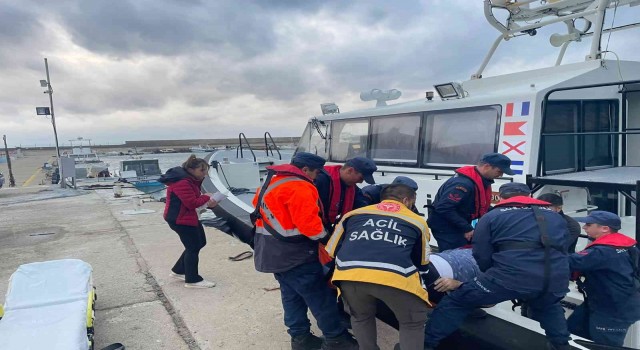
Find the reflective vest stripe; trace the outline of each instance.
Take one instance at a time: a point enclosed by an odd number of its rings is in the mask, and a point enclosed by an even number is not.
[[[290,238],[298,236],[304,236],[312,240],[318,240],[323,238],[328,234],[323,228],[320,232],[310,236],[303,235],[297,228],[289,229],[282,228],[282,226],[265,202],[263,200],[260,210],[263,213],[262,217],[263,223],[272,227],[277,233],[286,238]],[[265,196],[274,189],[283,184],[294,181],[306,181],[296,177],[287,177],[271,184],[265,191],[264,196]],[[260,233],[264,235],[272,235],[263,227],[256,226],[256,233]]]
[[[400,273],[406,276],[411,274],[417,271],[416,267],[412,265],[412,266],[406,268],[393,264],[376,262],[364,261],[350,261],[346,262],[342,261],[338,258],[336,258],[336,263],[337,267],[352,268],[356,267],[371,268],[376,268],[381,269],[392,270]]]

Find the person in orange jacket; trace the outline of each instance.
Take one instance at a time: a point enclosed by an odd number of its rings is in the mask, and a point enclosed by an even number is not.
[[[253,204],[258,210],[255,226],[254,249],[254,261],[256,270],[267,273],[273,273],[280,286],[281,295],[284,312],[284,322],[291,337],[291,345],[293,350],[332,349],[358,349],[357,343],[341,323],[335,299],[324,279],[323,270],[318,257],[318,243],[329,238],[322,223],[318,192],[313,184],[313,180],[326,162],[323,158],[306,152],[299,152],[293,158],[291,164],[273,166],[267,168],[273,175],[254,197]],[[325,339],[312,335],[310,329],[310,322],[307,316],[308,309],[313,314]]]

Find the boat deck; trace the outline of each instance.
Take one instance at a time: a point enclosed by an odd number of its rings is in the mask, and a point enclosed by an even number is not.
[[[617,189],[634,190],[640,180],[640,167],[618,167],[571,173],[560,174],[531,178],[535,183],[542,184],[557,184],[561,185],[570,182],[586,186],[590,185],[600,187],[608,187],[612,186]]]

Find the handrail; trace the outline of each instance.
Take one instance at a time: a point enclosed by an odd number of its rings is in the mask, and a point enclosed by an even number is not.
[[[544,179],[540,177],[542,165],[542,156],[539,156],[536,173],[538,177],[534,178],[531,175],[527,175],[527,184],[531,184],[536,183],[540,186],[546,184],[556,184],[568,186],[601,187],[614,186],[617,191],[627,198],[636,201],[635,216],[636,240],[640,240],[640,205],[637,205],[638,195],[640,192],[640,180],[636,182],[635,186],[631,185],[630,187],[634,187],[627,191],[635,190],[636,194],[635,198],[624,192],[620,187],[629,187],[613,183],[601,183],[585,182],[573,180],[554,180]],[[549,90],[544,96],[542,102],[542,121],[543,125],[547,116],[550,95],[556,92],[612,86],[619,86],[619,93],[625,93],[628,85],[640,84],[640,80],[621,80],[614,82],[591,84],[558,88]],[[638,134],[634,130],[630,132],[626,129],[626,125],[622,125],[623,131],[605,132],[592,132],[589,134],[605,134],[618,135],[622,136],[622,141],[625,142],[627,135]],[[541,134],[542,137],[540,141],[539,155],[544,155],[543,141],[544,137],[551,137],[554,135]],[[623,120],[627,111],[623,109]]]
[[[273,156],[274,155],[273,150],[268,144],[267,139],[267,135],[271,141],[271,143],[278,153],[280,161],[281,159],[282,161],[282,156],[270,133],[269,132],[265,132],[264,136],[265,148],[266,155],[269,156],[269,150],[271,150],[271,156]]]
[[[247,145],[247,146],[253,157],[254,162],[257,161],[256,155],[251,147],[251,146],[244,133],[240,132],[238,137],[239,141],[239,145],[237,149],[236,156],[237,158],[238,156],[238,149],[240,152],[240,158],[244,158],[243,155],[242,139],[244,139]]]

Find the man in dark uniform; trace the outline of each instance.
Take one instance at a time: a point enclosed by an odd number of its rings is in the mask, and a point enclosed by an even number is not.
[[[458,248],[469,244],[474,232],[471,222],[488,212],[491,202],[491,185],[495,179],[505,174],[511,175],[515,173],[510,169],[511,161],[507,156],[497,153],[491,153],[483,156],[476,166],[465,166],[456,170],[456,175],[444,182],[438,191],[428,212],[428,224],[437,242],[440,251]]]
[[[381,203],[381,197],[380,197],[382,190],[389,184],[372,184],[366,186],[362,188],[362,194],[366,197],[368,205]],[[412,179],[408,177],[404,176],[397,176],[390,184],[402,184],[407,186],[411,188],[417,192],[418,186],[416,182]]]
[[[580,281],[578,285],[586,292],[585,301],[575,309],[568,320],[568,326],[572,333],[592,340],[596,343],[613,346],[623,346],[624,340],[630,326],[640,319],[640,292],[638,282],[638,254],[637,242],[631,238],[617,232],[621,227],[621,219],[615,214],[604,211],[593,211],[589,216],[577,219],[585,223],[583,227],[592,242],[582,251],[569,256],[570,267],[575,279],[584,275],[584,282]]]
[[[367,200],[363,195],[357,184],[361,183],[364,181],[370,184],[375,184],[373,174],[377,169],[374,161],[365,157],[356,157],[346,161],[344,165],[326,165],[316,178],[314,182],[319,194],[323,207],[323,221],[328,232],[332,231],[333,227],[341,216],[352,210],[368,205]]]
[[[368,205],[377,204],[381,202],[381,193],[386,186],[389,186],[389,184],[371,184],[373,185],[368,185],[362,188],[362,193],[366,199]],[[412,179],[408,177],[404,176],[398,176],[392,181],[391,185],[400,184],[405,185],[417,192],[418,190],[418,186],[416,182]],[[419,215],[423,215],[416,209],[415,203],[410,209],[415,213]]]
[[[564,214],[562,210],[563,204],[563,200],[561,196],[557,194],[553,193],[546,193],[536,197],[540,200],[547,202],[551,204],[549,208],[560,214],[567,223],[568,233],[567,246],[568,244],[568,253],[575,253],[575,248],[579,237],[581,232],[580,224],[576,220],[569,216]]]
[[[508,183],[500,187],[500,196],[504,199],[492,210],[480,219],[475,229],[473,240],[473,254],[482,272],[473,281],[465,283],[442,299],[433,312],[426,325],[425,349],[434,348],[446,337],[455,331],[472,310],[483,305],[493,305],[504,301],[518,299],[528,302],[533,319],[539,321],[546,334],[550,345],[556,349],[569,349],[569,335],[563,309],[560,302],[568,291],[569,277],[569,266],[565,248],[566,223],[558,214],[547,208],[548,203],[529,197],[530,189],[523,183]]]
[[[367,200],[362,193],[361,189],[356,185],[364,181],[370,184],[374,184],[373,174],[377,169],[374,161],[365,157],[356,157],[346,161],[344,165],[326,165],[318,175],[314,181],[316,187],[323,207],[322,214],[323,225],[329,234],[333,232],[334,226],[344,215],[352,210],[368,205]],[[320,261],[327,271],[331,269],[332,261],[321,244],[319,255]]]

